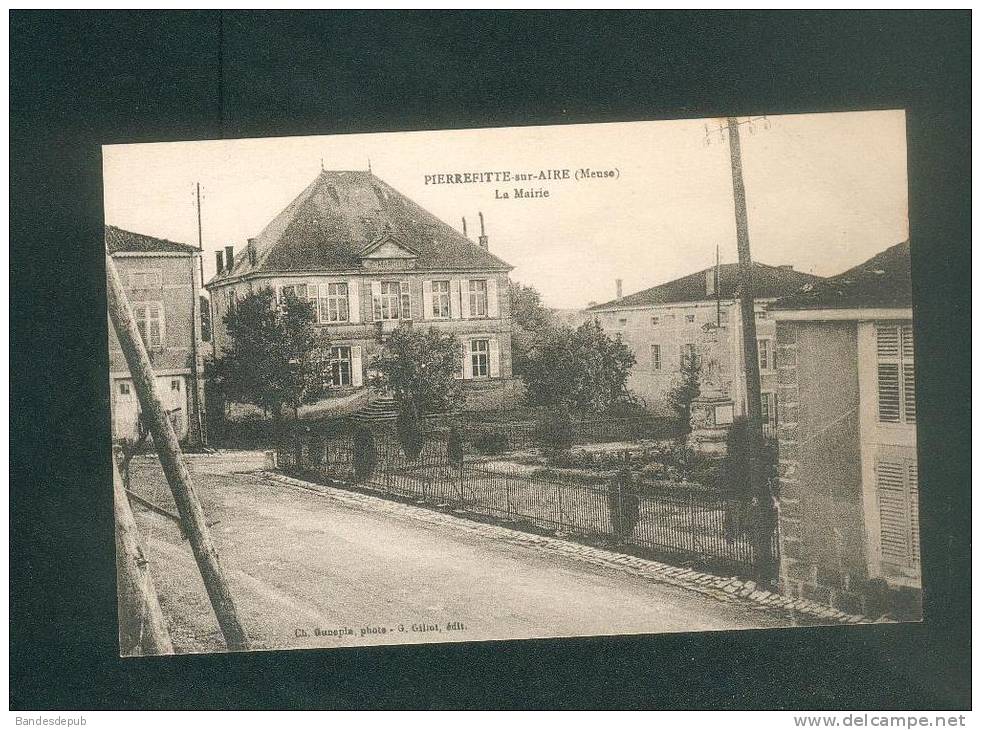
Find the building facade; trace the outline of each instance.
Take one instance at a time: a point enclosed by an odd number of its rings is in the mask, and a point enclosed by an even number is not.
[[[736,295],[738,283],[738,265],[726,263],[643,291],[590,307],[586,312],[609,332],[619,334],[633,352],[637,361],[629,377],[628,388],[654,410],[666,411],[668,393],[679,380],[684,358],[695,358],[701,368],[701,379],[732,399],[736,416],[746,413],[746,404],[741,310]],[[820,279],[815,276],[794,271],[791,267],[773,267],[756,263],[754,269],[755,305],[765,428],[774,434],[778,399],[775,354],[776,326],[766,310],[770,303]]]
[[[850,611],[880,613],[884,595],[904,617],[918,615],[920,595],[920,559],[914,353],[909,242],[891,248],[851,270],[774,304],[770,311],[776,322],[781,406],[779,418],[781,581],[786,591]]]
[[[317,324],[331,339],[333,385],[337,394],[362,389],[369,381],[371,360],[381,351],[388,335],[397,327],[434,328],[456,335],[464,348],[459,370],[470,405],[488,401],[498,404],[505,393],[513,393],[511,355],[510,266],[491,253],[481,218],[481,235],[475,243],[370,173],[362,171],[324,171],[254,239],[239,253],[230,246],[218,254],[218,275],[207,284],[211,299],[215,354],[229,346],[223,318],[239,299],[256,289],[271,288],[281,298],[291,295],[310,300],[316,306]]]
[[[105,230],[106,245],[118,272],[156,376],[158,394],[180,439],[194,445],[205,444],[203,348],[201,325],[201,285],[200,252],[194,247],[107,226]],[[130,373],[111,322],[109,328],[110,381],[113,439],[119,441],[136,441],[140,432],[140,410]]]

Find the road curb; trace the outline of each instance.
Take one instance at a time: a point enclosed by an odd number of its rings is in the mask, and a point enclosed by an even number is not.
[[[429,508],[298,479],[277,472],[259,471],[254,475],[265,480],[315,493],[350,504],[399,515],[407,516],[434,524],[445,524],[493,539],[504,539],[510,542],[544,548],[554,553],[586,562],[600,567],[616,569],[631,575],[696,592],[722,602],[737,603],[754,609],[805,620],[809,624],[839,625],[844,624],[875,623],[873,619],[860,615],[846,613],[808,599],[796,598],[757,588],[755,582],[734,577],[724,577],[548,536],[516,530],[500,525],[483,522]]]

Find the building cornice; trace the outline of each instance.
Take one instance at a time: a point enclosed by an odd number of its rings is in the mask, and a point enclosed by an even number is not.
[[[719,300],[712,298],[710,299],[664,303],[633,305],[617,307],[611,306],[596,309],[590,308],[583,310],[585,314],[614,313],[628,311],[637,311],[661,309],[685,309],[693,307],[706,306],[715,307],[717,302],[727,306],[735,304],[737,300],[724,298]],[[755,304],[767,304],[776,301],[774,297],[768,298],[755,298]]]
[[[114,258],[193,258],[199,255],[201,252],[146,252],[121,251],[110,254]]]
[[[368,270],[364,269],[343,271],[310,270],[306,271],[273,271],[251,272],[217,280],[213,279],[204,286],[209,290],[232,284],[276,278],[295,278],[299,279],[311,277],[338,278],[360,277],[373,279],[404,275],[435,275],[456,276],[473,274],[478,275],[492,273],[509,273],[513,267],[505,268],[451,269],[420,269],[416,268],[401,270]]]
[[[869,307],[867,308],[814,309],[806,310],[769,310],[772,318],[778,321],[836,321],[859,320],[912,320],[912,308],[881,308]]]

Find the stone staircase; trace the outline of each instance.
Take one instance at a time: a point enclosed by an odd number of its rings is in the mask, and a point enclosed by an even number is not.
[[[375,398],[367,405],[356,412],[353,417],[356,422],[367,424],[396,421],[398,414],[397,406],[394,398],[382,396]]]

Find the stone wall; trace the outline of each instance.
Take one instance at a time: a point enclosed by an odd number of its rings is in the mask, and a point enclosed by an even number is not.
[[[779,321],[776,328],[778,372],[779,426],[781,590],[790,595],[810,599],[849,613],[864,613],[868,577],[864,532],[859,421],[859,393],[856,324],[852,322],[805,322]]]

